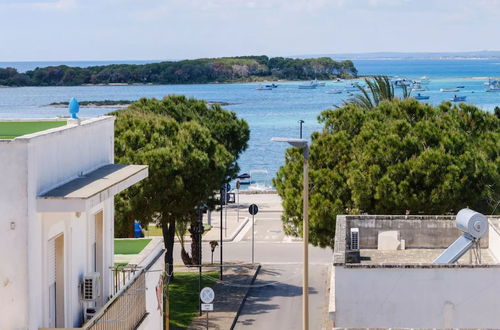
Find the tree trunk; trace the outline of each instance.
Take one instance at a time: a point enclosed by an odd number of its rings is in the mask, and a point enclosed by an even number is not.
[[[200,236],[198,232],[198,221],[197,219],[193,219],[192,221],[191,219],[190,227],[189,231],[191,235],[191,256],[192,264],[195,265],[200,265],[201,261],[200,250],[201,243]]]
[[[175,220],[170,220],[167,222],[162,222],[162,232],[166,251],[165,256],[165,269],[167,273],[173,276],[173,251],[175,236]]]

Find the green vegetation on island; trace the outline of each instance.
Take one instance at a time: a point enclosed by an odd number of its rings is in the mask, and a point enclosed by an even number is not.
[[[65,65],[44,67],[20,73],[14,68],[0,68],[0,85],[7,86],[70,86],[90,84],[179,84],[245,82],[283,79],[288,80],[329,79],[340,77],[346,78],[356,76],[357,72],[352,61],[348,60],[337,62],[328,57],[304,59],[297,59],[278,57],[270,58],[266,56],[244,56],[240,57],[210,58],[201,59],[163,62],[138,65],[126,64],[115,65],[93,66],[84,68],[78,67],[70,67]]]
[[[79,105],[83,107],[106,107],[125,106],[133,103],[137,101],[125,100],[102,100],[100,101],[79,101]],[[48,104],[51,106],[59,107],[68,106],[70,102],[64,101],[62,102],[55,102]]]
[[[187,264],[200,264],[199,247],[201,243],[198,238],[197,231],[198,216],[197,207],[203,204],[214,204],[214,193],[225,182],[236,176],[239,170],[237,162],[239,155],[247,148],[250,132],[247,122],[238,118],[235,113],[224,110],[218,105],[209,106],[206,102],[182,96],[168,96],[161,100],[142,98],[125,109],[111,113],[116,116],[115,131],[115,162],[120,163],[145,164],[149,166],[149,177],[116,196],[115,234],[119,237],[129,237],[133,229],[134,220],[140,220],[145,228],[150,223],[155,223],[161,227],[166,250],[165,260],[170,274],[173,270],[173,251],[175,235],[182,236],[184,231],[179,232],[179,228],[187,228],[192,238],[190,256],[181,245],[182,260]]]
[[[310,156],[310,238],[313,245],[334,247],[336,216],[340,214],[406,214],[442,214],[469,207],[485,214],[500,213],[500,111],[490,113],[468,104],[452,105],[449,101],[437,106],[421,103],[412,98],[401,99],[382,100],[375,106],[364,103],[351,103],[337,109],[323,111],[318,120],[324,125],[322,131],[313,133]],[[302,166],[303,158],[301,149],[291,148],[286,151],[285,165],[280,168],[273,182],[283,200],[284,213],[283,220],[286,235],[302,236]]]

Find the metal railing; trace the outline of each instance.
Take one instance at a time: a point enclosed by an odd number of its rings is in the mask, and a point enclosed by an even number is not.
[[[113,289],[112,294],[113,296],[123,288],[129,281],[135,277],[138,272],[143,268],[136,265],[131,264],[123,266],[116,266],[110,267],[112,274]]]
[[[146,285],[145,280],[146,274],[145,270],[141,270],[139,274],[123,287],[118,292],[93,318],[83,325],[82,329],[91,330],[134,330],[146,315]]]

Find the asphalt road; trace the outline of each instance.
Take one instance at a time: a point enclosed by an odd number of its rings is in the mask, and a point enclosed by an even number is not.
[[[259,273],[258,277],[249,293],[247,300],[239,317],[235,329],[302,329],[302,264],[264,265]],[[315,264],[310,266],[309,298],[310,318],[309,327],[316,330],[332,328],[328,324],[327,316],[328,302],[327,298],[328,286],[327,280],[328,276],[328,265]]]
[[[255,239],[255,262],[260,263],[262,267],[244,305],[235,329],[302,329],[302,300],[303,246],[301,239],[288,237],[284,234],[280,217],[282,213],[278,209],[270,207],[268,211],[260,212],[256,215],[254,231]],[[332,250],[314,247],[309,245],[309,277],[310,329],[332,329],[331,324],[328,319],[329,277],[329,268],[332,261]],[[252,226],[246,226],[233,242],[223,243],[223,262],[251,262],[252,252]],[[205,242],[203,246],[203,263],[211,261],[211,252],[209,244]],[[181,264],[180,251],[180,246],[176,243],[174,259],[176,264]],[[220,246],[214,250],[213,260],[216,265],[220,262]],[[256,196],[262,200],[259,205],[265,201],[265,196]]]

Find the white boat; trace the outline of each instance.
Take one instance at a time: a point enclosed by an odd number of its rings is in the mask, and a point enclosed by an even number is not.
[[[412,91],[425,91],[428,89],[426,88],[420,85],[422,84],[418,83],[415,83],[413,86]]]
[[[309,83],[305,83],[298,86],[299,89],[316,89],[318,87],[317,83],[313,82],[315,81],[310,81]]]
[[[461,90],[457,88],[441,88],[440,91],[443,92],[458,92]]]
[[[319,87],[323,87],[327,84],[324,82],[319,82],[319,81],[315,79],[313,82],[315,84]]]
[[[266,90],[273,90],[273,87],[263,86],[262,85],[258,87],[255,89],[261,91]]]
[[[429,80],[428,76],[422,76],[421,78],[420,76],[419,83],[425,85],[426,85],[430,83],[430,78]]]
[[[493,80],[489,79],[488,83],[489,87],[486,91],[487,92],[499,92],[500,90],[500,81],[498,80]]]

